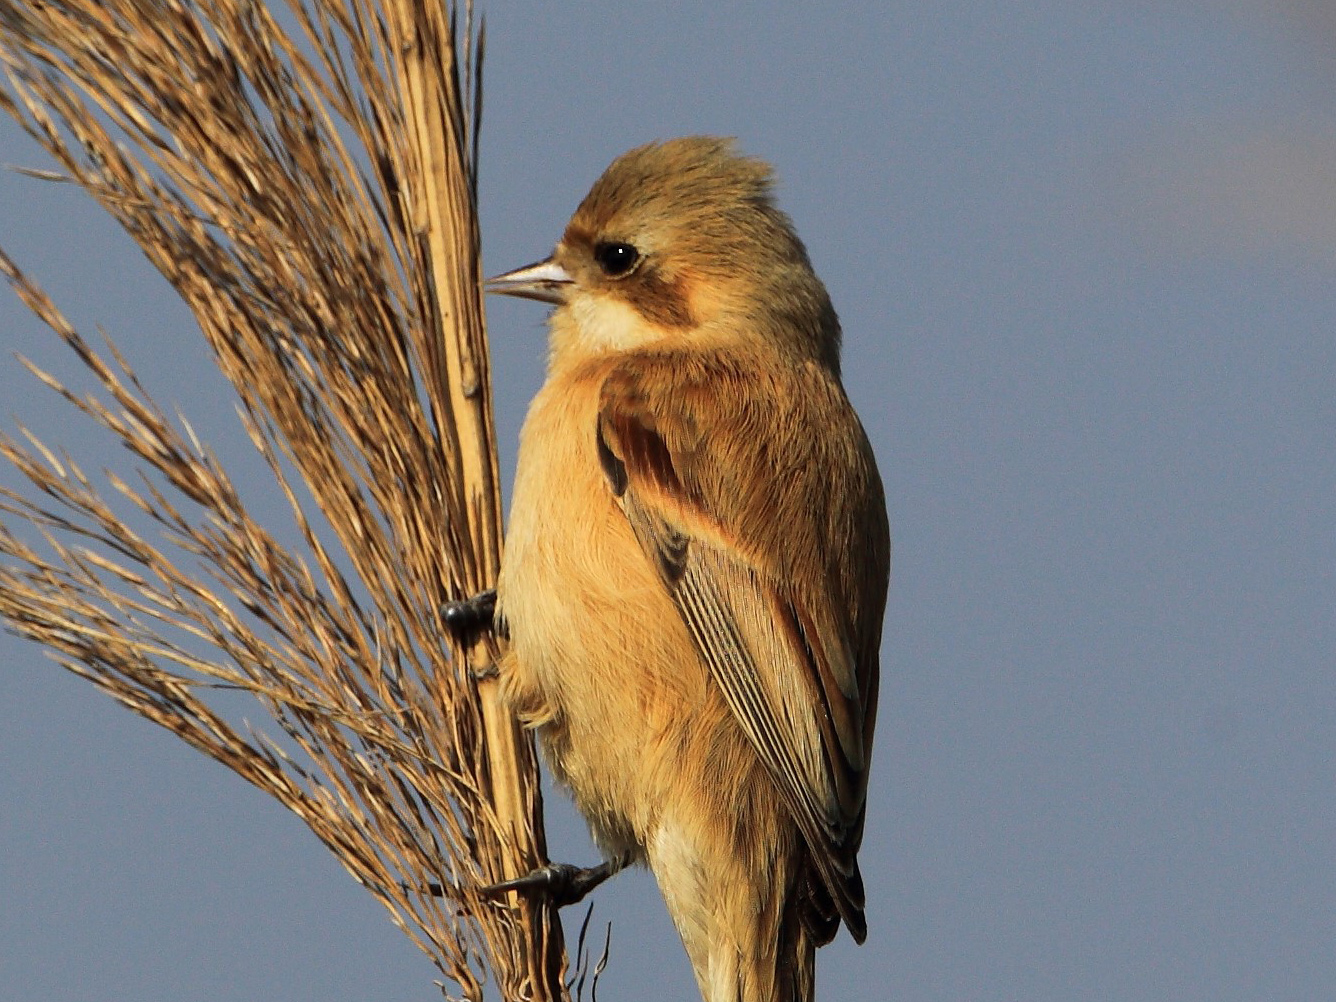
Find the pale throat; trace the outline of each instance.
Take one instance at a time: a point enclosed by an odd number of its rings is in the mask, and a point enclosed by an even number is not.
[[[663,340],[672,333],[660,325],[649,322],[639,311],[624,301],[607,295],[574,295],[562,309],[557,310],[552,319],[553,347],[559,352],[573,351],[582,354],[598,354],[603,352],[630,350]]]

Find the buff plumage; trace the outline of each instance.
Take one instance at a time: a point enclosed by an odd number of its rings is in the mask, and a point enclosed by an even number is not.
[[[538,734],[552,771],[569,787],[607,857],[651,866],[708,1002],[805,1002],[813,997],[814,953],[844,923],[859,942],[866,934],[859,864],[877,693],[878,654],[889,564],[889,540],[881,485],[870,447],[839,382],[839,321],[789,220],[771,201],[769,167],[736,153],[727,140],[697,137],[643,146],[614,161],[579,207],[550,259],[494,280],[492,289],[552,302],[549,372],[524,424],[497,609],[511,642],[500,672],[509,701]]]

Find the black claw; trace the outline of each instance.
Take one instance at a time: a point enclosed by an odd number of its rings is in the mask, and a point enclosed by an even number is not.
[[[447,628],[457,635],[461,635],[492,629],[496,603],[496,591],[490,589],[465,599],[444,603],[441,608],[442,618]]]
[[[418,888],[406,882],[400,882],[399,886],[406,892],[423,891],[434,897],[442,898],[449,897],[457,899],[462,896],[462,892],[456,885],[437,882],[430,882]]]
[[[558,908],[577,903],[598,886],[626,866],[624,862],[610,860],[593,867],[583,868],[570,864],[548,864],[520,877],[490,885],[481,889],[483,894],[497,896],[512,891],[530,891],[544,895]]]

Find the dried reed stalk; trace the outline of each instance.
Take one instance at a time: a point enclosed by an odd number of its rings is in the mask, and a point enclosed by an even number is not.
[[[0,255],[0,268],[34,312],[71,346],[102,388],[82,398],[45,373],[37,375],[147,464],[133,479],[110,474],[106,495],[69,459],[32,438],[0,437],[0,450],[31,482],[31,496],[6,492],[0,504],[12,524],[0,528],[0,612],[11,629],[48,647],[63,665],[221,762],[295,811],[439,967],[460,997],[477,1000],[490,977],[506,999],[565,997],[561,926],[545,905],[483,897],[477,888],[546,861],[533,750],[482,678],[497,654],[489,640],[461,642],[443,627],[441,603],[490,586],[500,561],[500,516],[489,365],[479,292],[479,237],[475,210],[481,45],[467,6],[461,43],[455,17],[432,0],[288,0],[277,14],[258,0],[0,0],[0,104],[124,227],[192,309],[221,369],[239,393],[245,425],[292,509],[305,547],[290,551],[248,513],[226,473],[183,421],[174,424],[147,395],[113,345],[96,354],[12,262]],[[250,692],[279,725],[268,735],[235,726],[217,706],[220,689]]]

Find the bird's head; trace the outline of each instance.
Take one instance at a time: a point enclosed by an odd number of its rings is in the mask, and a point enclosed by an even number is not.
[[[553,320],[553,354],[580,357],[635,349],[657,344],[713,345],[751,340],[838,368],[839,326],[827,294],[789,220],[772,202],[770,166],[736,153],[730,140],[711,137],[688,137],[639,147],[616,159],[595,184],[570,221],[553,254],[542,262],[488,280],[489,291],[537,299],[559,306]]]

